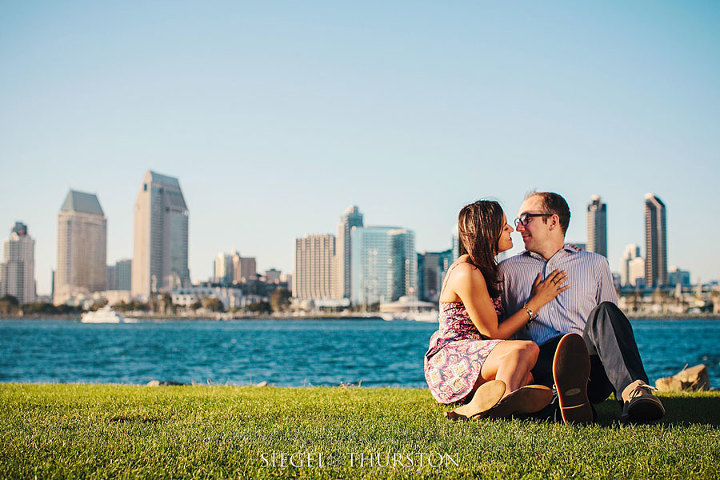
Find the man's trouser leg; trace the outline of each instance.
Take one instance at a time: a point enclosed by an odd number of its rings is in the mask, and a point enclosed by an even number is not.
[[[588,385],[588,395],[592,403],[598,403],[603,401],[614,391],[617,399],[622,402],[621,395],[626,386],[638,379],[648,383],[648,378],[644,370],[632,328],[628,319],[616,305],[610,302],[603,302],[591,311],[585,327],[583,336],[589,352],[591,361],[591,373]]]
[[[623,389],[635,380],[640,379],[647,383],[648,379],[643,367],[630,323],[627,318],[618,307],[610,302],[604,302],[590,312],[583,336],[590,355],[591,369],[588,385],[588,397],[592,403],[601,403],[614,391],[620,402]],[[554,383],[552,368],[555,353],[561,335],[540,346],[540,353],[535,366],[532,370],[535,383],[553,388]],[[539,417],[559,419],[559,407],[556,396],[549,407],[537,415]]]

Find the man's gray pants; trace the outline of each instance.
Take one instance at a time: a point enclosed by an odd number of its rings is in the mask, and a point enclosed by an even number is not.
[[[607,399],[613,391],[617,399],[621,402],[621,395],[626,386],[639,379],[647,383],[648,378],[644,370],[632,328],[627,318],[617,306],[610,302],[603,302],[591,311],[584,330],[583,335],[591,359],[591,372],[588,384],[588,397],[592,403],[599,403]],[[538,360],[532,371],[535,383],[552,387],[554,383],[552,369],[554,355],[561,335],[540,346],[540,352]]]

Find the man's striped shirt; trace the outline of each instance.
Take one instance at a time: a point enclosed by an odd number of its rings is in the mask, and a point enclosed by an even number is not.
[[[570,288],[539,309],[536,319],[517,333],[516,337],[520,339],[531,339],[540,345],[556,337],[569,333],[582,334],[591,310],[602,302],[607,301],[617,304],[617,297],[607,259],[601,255],[579,250],[567,245],[546,261],[543,256],[533,252],[525,251],[500,263],[499,268],[503,283],[502,302],[506,318],[521,309],[530,298],[533,282],[540,271],[543,279],[557,269],[567,271],[567,284]]]

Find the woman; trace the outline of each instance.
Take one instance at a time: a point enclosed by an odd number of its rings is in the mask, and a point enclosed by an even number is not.
[[[502,309],[499,297],[501,285],[495,255],[512,248],[513,244],[510,235],[514,230],[508,223],[500,205],[493,201],[479,201],[462,208],[458,218],[459,248],[460,257],[449,268],[444,280],[439,301],[439,330],[431,337],[429,349],[425,356],[425,376],[434,397],[440,404],[465,403],[446,415],[451,418],[503,417],[515,413],[532,413],[545,407],[551,401],[552,393],[546,386],[530,385],[532,379],[531,370],[537,360],[540,348],[531,341],[506,340],[528,324],[539,309],[567,289],[565,272],[555,270],[543,281],[540,274],[535,280],[530,299],[523,308],[500,323]]]

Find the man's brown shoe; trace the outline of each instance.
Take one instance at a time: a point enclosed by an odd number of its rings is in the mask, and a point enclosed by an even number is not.
[[[564,336],[558,344],[553,361],[553,374],[562,417],[565,423],[573,423],[588,424],[593,422],[593,412],[587,393],[587,386],[591,367],[589,355],[585,342],[580,335],[572,333]]]
[[[652,392],[655,388],[648,385],[641,380],[636,380],[625,388],[622,393],[623,409],[621,420],[635,422],[649,422],[658,420],[664,416],[665,410],[661,402]]]

